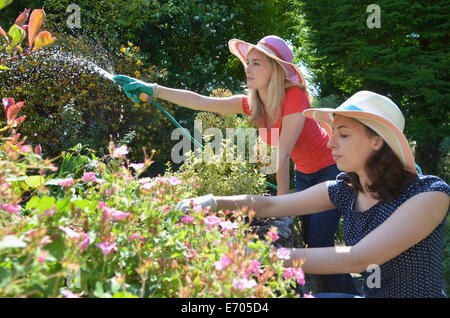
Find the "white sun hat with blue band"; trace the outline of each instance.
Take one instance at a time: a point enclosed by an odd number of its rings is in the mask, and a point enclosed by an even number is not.
[[[305,110],[303,113],[306,117],[317,120],[330,136],[332,135],[332,123],[334,118],[334,114],[337,114],[355,119],[367,126],[377,133],[389,146],[398,157],[407,171],[413,174],[417,174],[415,161],[410,147],[408,141],[403,133],[405,122],[403,114],[394,102],[385,96],[369,91],[359,91],[335,109],[331,108],[314,108]]]

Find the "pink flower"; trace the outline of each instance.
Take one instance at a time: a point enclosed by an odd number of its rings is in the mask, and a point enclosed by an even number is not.
[[[87,183],[91,181],[93,182],[97,182],[97,180],[94,172],[87,172],[85,171],[82,178],[82,182],[83,182]]]
[[[101,242],[103,243],[97,243],[95,246],[101,249],[103,254],[106,255],[107,255],[114,251],[117,251],[117,245],[115,242],[111,243],[105,242]]]
[[[277,257],[280,259],[289,260],[291,257],[291,251],[285,248],[279,248],[277,251]]]
[[[1,205],[0,206],[0,210],[2,210],[8,212],[10,214],[15,213],[16,216],[19,216],[19,210],[20,206],[19,205],[15,205],[9,202],[9,203]]]
[[[125,212],[118,210],[111,210],[111,215],[114,221],[122,220],[127,218],[130,214],[130,213]]]
[[[187,215],[186,215],[180,220],[184,223],[187,224],[189,223],[193,224],[194,222],[194,217]]]
[[[304,294],[302,298],[316,298],[311,294]]]
[[[226,254],[222,254],[222,255],[219,261],[214,262],[215,269],[218,270],[222,270],[229,266],[232,263]]]
[[[221,221],[221,219],[215,216],[209,216],[204,218],[204,222],[207,227],[210,228],[214,226],[219,224]]]
[[[145,167],[144,163],[132,163],[128,165],[135,170],[141,170]]]
[[[48,252],[45,251],[39,255],[38,258],[38,262],[42,264],[43,263],[45,262],[47,255],[48,257]]]
[[[238,289],[243,290],[255,287],[257,284],[255,280],[254,279],[250,280],[246,279],[247,278],[237,279],[233,278],[232,281],[232,283],[233,287]]]
[[[41,241],[40,244],[42,246],[44,246],[51,242],[51,240],[49,236],[44,236]]]
[[[273,242],[277,241],[279,238],[279,237],[277,233],[277,229],[276,227],[272,227],[266,234],[267,237],[268,235],[268,239],[272,241]]]
[[[115,221],[126,219],[129,215],[131,213],[127,213],[119,210],[115,210],[111,209],[109,205],[102,201],[100,201],[98,206],[103,209],[104,213],[104,222],[106,222],[110,219],[112,218]]]
[[[263,271],[260,269],[261,263],[257,260],[250,260],[248,266],[246,270],[246,275],[248,275],[254,273],[260,273]]]
[[[288,267],[290,268],[285,268],[284,271],[283,275],[285,279],[289,279],[293,277],[295,277],[298,284],[304,285],[305,283],[305,278],[303,270],[300,268]]]
[[[128,153],[128,150],[126,144],[115,149],[112,156],[115,158],[121,158],[125,157]]]
[[[84,251],[87,247],[89,245],[90,241],[86,233],[83,232],[79,233],[69,228],[61,226],[57,227],[62,230],[69,238],[76,241],[77,242],[81,242],[81,251]]]
[[[66,179],[60,182],[60,185],[64,187],[70,187],[74,181],[74,179],[73,178],[69,178],[67,179]]]
[[[74,239],[76,240],[80,237],[80,233],[76,232],[69,228],[61,226],[57,227],[62,230],[70,239]]]
[[[84,251],[87,247],[89,245],[90,241],[86,233],[81,233],[82,238],[81,243],[81,251]]]
[[[171,186],[175,186],[183,183],[182,182],[182,181],[178,179],[174,176],[173,176],[168,179],[168,180]]]
[[[193,249],[192,248],[190,243],[185,242],[185,243],[182,244],[188,249],[188,252],[186,256],[186,259],[190,259],[195,257],[196,255],[196,251]]]
[[[224,232],[227,232],[232,231],[232,230],[237,228],[238,227],[238,223],[229,221],[223,221],[225,222],[220,222],[220,226]]]
[[[76,294],[69,290],[61,290],[60,293],[66,298],[79,298],[81,297],[77,294]]]
[[[136,232],[134,233],[128,237],[128,241],[131,242],[136,239],[138,238],[138,233]]]

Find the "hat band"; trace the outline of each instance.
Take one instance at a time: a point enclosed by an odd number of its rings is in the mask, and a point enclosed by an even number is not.
[[[268,53],[277,57],[283,60],[284,62],[284,60],[281,56],[276,48],[272,46],[265,43],[258,43],[257,46],[258,47],[262,49]]]
[[[356,106],[351,104],[347,104],[349,105],[344,105],[340,106],[337,110],[352,111],[363,111],[363,110]]]

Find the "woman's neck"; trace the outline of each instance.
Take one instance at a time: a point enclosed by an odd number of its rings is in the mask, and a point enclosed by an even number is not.
[[[258,94],[261,100],[264,105],[267,105],[268,95],[268,88],[266,87],[267,88],[258,89]]]
[[[377,194],[370,191],[369,192],[368,185],[371,185],[372,183],[370,179],[365,172],[358,172],[357,174],[359,178],[360,183],[363,190],[363,195],[366,196],[370,197],[374,199],[376,198]]]

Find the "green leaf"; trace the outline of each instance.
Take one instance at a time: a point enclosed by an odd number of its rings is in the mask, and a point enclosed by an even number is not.
[[[40,200],[40,198],[36,196],[33,196],[28,202],[25,207],[25,209],[29,210],[30,209],[36,208]]]
[[[64,256],[64,254],[67,249],[64,243],[64,241],[60,236],[59,238],[53,239],[51,243],[47,244],[45,247],[45,249],[49,251],[55,258],[60,259]]]
[[[84,211],[89,205],[90,201],[88,200],[82,199],[84,200],[75,200],[71,202],[72,204],[73,202],[74,206],[79,208]]]
[[[12,38],[10,45],[10,47],[14,47],[21,43],[23,39],[24,39],[26,35],[24,30],[15,24],[9,29],[8,35]]]
[[[99,298],[103,298],[104,296],[104,292],[102,283],[97,281],[95,284],[94,296]]]
[[[36,176],[32,176],[28,177],[25,179],[25,183],[30,187],[32,188],[36,188],[41,186],[45,184],[45,180],[43,176],[38,175]]]
[[[11,279],[12,275],[11,271],[9,269],[2,267],[0,267],[0,288],[7,286]]]
[[[70,205],[70,201],[71,197],[69,195],[67,198],[61,199],[56,202],[56,207],[55,207],[57,211],[64,211],[69,209]]]
[[[12,3],[13,0],[0,0],[0,10]]]
[[[34,197],[27,203],[26,208],[34,208],[41,211],[42,213],[49,209],[53,209],[55,205],[56,198],[54,197],[44,196],[40,198]]]
[[[0,240],[0,249],[9,248],[23,248],[27,246],[27,244],[20,239],[15,236],[11,235],[7,235]]]
[[[116,293],[111,297],[114,298],[139,298],[139,297],[135,295],[125,291],[126,292],[120,292]]]

